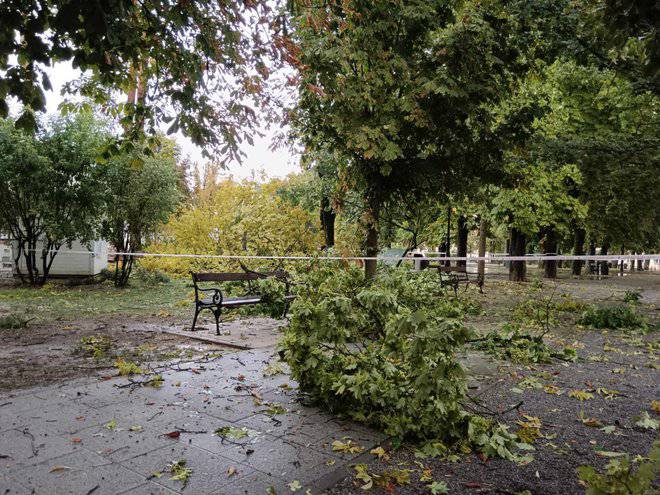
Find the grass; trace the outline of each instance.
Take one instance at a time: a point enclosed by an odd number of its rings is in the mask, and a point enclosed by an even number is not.
[[[128,288],[116,289],[111,282],[103,282],[98,284],[69,287],[57,282],[49,282],[42,288],[24,287],[0,288],[0,313],[8,312],[12,314],[28,314],[37,320],[74,319],[83,316],[110,315],[120,315],[143,316],[149,315],[170,316],[189,316],[193,303],[192,289],[188,280],[181,279],[159,284],[150,284],[135,279]]]

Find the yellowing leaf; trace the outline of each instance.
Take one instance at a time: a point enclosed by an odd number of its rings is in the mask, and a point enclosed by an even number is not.
[[[589,400],[594,398],[594,394],[581,390],[573,390],[568,393],[569,398],[570,397],[575,398],[581,401]]]
[[[337,440],[333,441],[332,446],[332,450],[336,452],[345,453],[356,454],[361,452],[365,449],[359,445],[355,445],[352,440],[346,438],[346,442],[341,442],[343,441]]]
[[[386,452],[382,446],[378,446],[380,447],[375,448],[370,451],[370,453],[376,456],[380,459],[385,460],[389,460],[390,458],[389,454]]]
[[[301,483],[297,480],[294,480],[288,484],[289,488],[292,491],[290,492],[295,492],[299,491],[302,487]]]

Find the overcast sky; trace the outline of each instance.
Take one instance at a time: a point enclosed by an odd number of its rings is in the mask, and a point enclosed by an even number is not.
[[[242,164],[234,163],[229,163],[227,173],[237,178],[249,178],[253,176],[259,178],[263,171],[267,177],[283,177],[290,173],[299,171],[298,158],[289,149],[280,149],[273,151],[269,149],[274,131],[265,131],[264,138],[256,138],[253,147],[243,143],[241,147],[246,156]],[[70,62],[56,64],[48,72],[53,87],[52,91],[46,92],[48,113],[57,113],[62,97],[60,93],[62,86],[67,82],[76,78],[80,73],[72,68]],[[175,138],[181,149],[184,156],[190,156],[192,160],[202,164],[207,160],[202,157],[201,149],[180,134],[176,134]]]

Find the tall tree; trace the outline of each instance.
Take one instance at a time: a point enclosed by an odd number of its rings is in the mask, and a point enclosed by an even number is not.
[[[119,253],[135,253],[141,251],[145,244],[175,210],[181,198],[179,187],[179,175],[176,165],[176,150],[172,143],[165,141],[165,146],[159,149],[153,150],[151,156],[140,156],[136,154],[115,155],[107,164],[106,177],[107,184],[106,195],[106,217],[103,223],[103,234],[114,246]],[[127,286],[136,256],[119,254],[115,258],[114,282],[117,287]]]
[[[17,243],[16,264],[21,278],[33,284],[43,284],[48,278],[51,266],[60,248],[75,241],[85,243],[94,239],[98,232],[103,203],[103,168],[98,158],[109,137],[103,125],[90,114],[82,114],[71,118],[53,118],[44,127],[44,132],[36,136],[16,128],[12,120],[4,120],[0,127],[0,226],[4,226]],[[20,271],[21,257],[25,265],[26,274]]]
[[[510,77],[526,65],[521,53],[522,46],[539,46],[531,41],[538,30],[531,21],[538,12],[525,2],[517,2],[510,12],[497,3],[487,6],[470,2],[453,5],[440,0],[380,1],[359,0],[349,3],[337,1],[297,2],[292,21],[295,29],[289,57],[298,72],[300,92],[296,111],[293,116],[294,127],[309,149],[331,148],[341,157],[342,167],[339,177],[346,189],[359,191],[362,197],[367,257],[378,254],[378,233],[383,204],[398,191],[433,190],[438,192],[465,188],[475,179],[495,178],[503,136],[489,132],[487,103],[498,100],[510,85]],[[376,262],[370,261],[364,265],[368,276],[375,276]],[[542,8],[553,7],[553,2],[547,1]]]
[[[244,138],[250,139],[250,130],[255,125],[254,98],[262,94],[264,81],[270,72],[265,57],[274,54],[279,45],[273,41],[268,28],[277,26],[277,16],[264,1],[201,0],[113,0],[91,1],[65,0],[8,0],[0,3],[0,115],[5,117],[8,111],[7,98],[16,97],[25,107],[16,125],[32,128],[36,126],[35,112],[45,110],[45,91],[52,88],[45,68],[59,61],[70,61],[74,67],[84,71],[83,79],[71,86],[115,113],[134,134],[127,137],[129,142],[139,140],[142,131],[154,137],[161,123],[169,123],[168,132],[181,131],[194,142],[221,155],[237,156],[239,143]],[[117,92],[134,96],[120,105],[113,104],[113,97]]]

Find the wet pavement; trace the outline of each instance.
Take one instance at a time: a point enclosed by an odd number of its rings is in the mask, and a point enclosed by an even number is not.
[[[349,466],[369,455],[368,451],[386,440],[384,435],[354,423],[344,421],[301,403],[293,381],[286,373],[286,366],[277,360],[274,347],[233,353],[215,359],[176,364],[154,370],[162,377],[162,384],[154,388],[154,375],[90,378],[67,383],[0,394],[0,494],[168,494],[172,493],[213,494],[319,493],[346,475]],[[333,451],[332,441],[351,439],[361,452],[346,453]]]

